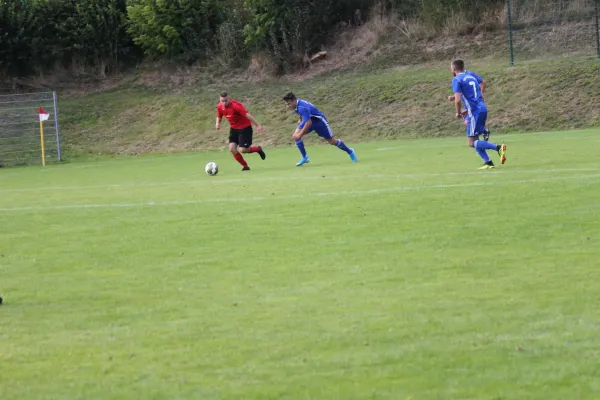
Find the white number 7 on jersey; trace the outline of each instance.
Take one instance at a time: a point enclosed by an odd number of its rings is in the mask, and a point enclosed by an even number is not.
[[[469,86],[470,84],[473,88],[474,92],[474,98],[476,99],[478,98],[477,94],[477,90],[476,85],[474,81],[469,81]]]

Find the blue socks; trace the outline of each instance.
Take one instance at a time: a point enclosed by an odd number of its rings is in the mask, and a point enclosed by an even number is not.
[[[490,161],[489,157],[486,152],[486,150],[497,150],[497,145],[492,143],[481,140],[478,140],[474,141],[473,146],[475,149],[478,155],[483,159],[484,163],[486,163]]]
[[[304,159],[307,155],[304,145],[303,141],[301,138],[300,140],[296,140],[295,143],[301,153],[302,157],[304,157]]]
[[[342,150],[348,153],[349,154],[351,154],[351,149],[346,146],[342,140],[338,139],[337,140],[336,147],[337,147]]]
[[[473,142],[473,147],[477,150],[481,149],[482,150],[497,150],[497,145],[493,143],[488,142],[481,140],[477,140]]]
[[[348,147],[345,144],[342,140],[338,139],[337,138],[337,143],[334,145],[338,148],[344,151],[349,154],[351,154],[352,150]],[[298,140],[296,140],[295,143],[300,152],[302,156],[302,157],[306,157],[307,155],[304,144],[302,139]]]
[[[478,155],[483,159],[484,163],[486,163],[490,161],[489,157],[486,152],[486,151],[482,149],[477,149],[477,148],[475,149]]]

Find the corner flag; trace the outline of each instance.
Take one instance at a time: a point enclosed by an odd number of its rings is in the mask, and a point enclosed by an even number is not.
[[[49,115],[40,105],[39,109],[40,139],[41,143],[41,147],[42,165],[44,166],[46,165],[45,158],[44,138],[43,127],[43,121],[47,120],[49,119]]]
[[[40,121],[44,121],[49,119],[49,114],[41,107],[39,107],[39,117]]]

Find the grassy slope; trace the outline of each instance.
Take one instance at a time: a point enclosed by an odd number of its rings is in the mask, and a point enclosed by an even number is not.
[[[70,152],[137,153],[156,151],[175,151],[220,148],[225,144],[226,132],[214,132],[214,110],[220,89],[229,89],[235,98],[241,99],[268,129],[256,141],[270,146],[289,144],[296,117],[291,112],[285,112],[280,97],[289,90],[314,102],[327,113],[337,135],[352,142],[396,138],[457,135],[462,133],[461,123],[453,119],[452,106],[443,99],[450,93],[450,76],[446,64],[441,65],[359,72],[332,73],[303,82],[273,82],[266,84],[211,88],[173,92],[157,91],[135,85],[82,98],[62,99],[60,106],[64,141]],[[496,131],[581,128],[600,124],[600,92],[597,88],[600,71],[600,61],[586,59],[531,63],[512,68],[496,65],[468,65],[483,75],[490,83],[486,98],[490,111],[489,126]]]
[[[6,170],[1,175],[0,290],[6,302],[0,309],[0,399],[491,399],[599,399],[598,345],[600,278],[599,172],[596,154],[600,137],[597,130],[508,136],[510,162],[494,171],[477,171],[478,157],[457,138],[356,145],[361,161],[352,165],[342,151],[324,146],[309,148],[314,162],[302,168],[293,167],[299,153],[293,149],[273,149],[265,162],[249,156],[253,171],[244,174],[227,153],[188,154]],[[205,176],[201,168],[208,159],[218,161],[222,170],[215,178]]]

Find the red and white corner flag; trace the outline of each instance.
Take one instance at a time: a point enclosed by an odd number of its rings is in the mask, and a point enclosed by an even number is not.
[[[39,117],[40,121],[44,121],[49,119],[49,114],[41,107],[39,107]]]

